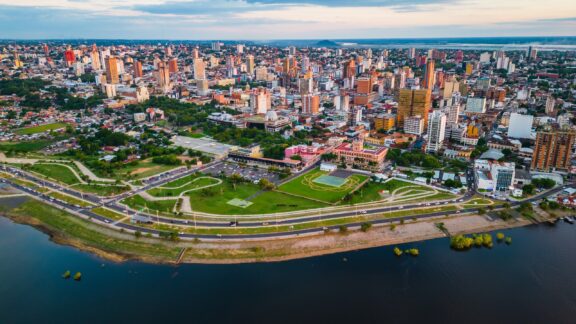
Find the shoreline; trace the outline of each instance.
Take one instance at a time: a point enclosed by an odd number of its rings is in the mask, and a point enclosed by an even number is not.
[[[1,215],[16,223],[30,226],[46,234],[53,243],[69,246],[112,262],[140,261],[145,263],[174,265],[181,264],[232,264],[274,262],[279,262],[386,246],[413,243],[440,238],[446,238],[446,234],[437,229],[434,223],[443,222],[451,235],[488,232],[526,226],[534,223],[524,219],[511,221],[491,220],[477,214],[442,217],[416,222],[408,222],[402,225],[396,225],[393,231],[390,226],[376,226],[365,232],[358,230],[351,230],[346,233],[334,233],[304,237],[256,242],[189,242],[185,241],[175,242],[152,238],[136,238],[131,234],[113,230],[81,220],[74,219],[67,213],[43,204],[47,208],[61,217],[68,217],[67,221],[73,221],[75,226],[83,226],[85,230],[102,235],[121,244],[119,249],[108,248],[96,241],[91,242],[64,230],[55,227],[34,216],[22,214],[18,207],[2,211]],[[149,253],[152,247],[160,248],[162,254]],[[133,249],[129,251],[130,245],[137,245]]]

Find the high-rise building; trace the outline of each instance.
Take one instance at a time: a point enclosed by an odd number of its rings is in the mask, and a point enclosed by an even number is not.
[[[70,67],[72,66],[75,61],[75,55],[73,50],[69,48],[65,51],[65,61],[67,66]]]
[[[194,59],[194,60],[199,58],[199,50],[196,46],[192,51],[192,59]]]
[[[252,92],[250,98],[250,102],[252,110],[255,114],[266,114],[271,108],[271,94],[269,90],[265,88],[261,87]]]
[[[118,84],[119,82],[119,77],[117,60],[115,57],[109,56],[105,59],[106,71],[106,75],[107,83],[112,84]]]
[[[373,86],[371,77],[361,77],[357,79],[357,94],[368,94],[372,93],[372,86]]]
[[[94,70],[101,70],[102,68],[102,66],[99,53],[95,44],[94,44],[90,53],[91,65]]]
[[[466,107],[466,112],[477,113],[485,113],[486,111],[486,98],[473,97],[469,97],[467,98]]]
[[[531,169],[540,171],[549,172],[555,170],[561,170],[565,171],[570,170],[572,154],[572,148],[574,145],[576,137],[576,133],[569,131],[542,131],[537,133],[537,136],[531,164]]]
[[[159,87],[163,89],[163,91],[167,92],[169,90],[170,86],[170,75],[169,70],[165,63],[163,61],[159,63],[158,64],[157,76],[156,76]]]
[[[415,116],[411,116],[406,118],[404,122],[404,132],[408,134],[421,135],[423,134],[424,130],[425,122],[421,115],[417,115]]]
[[[319,112],[320,101],[320,97],[318,95],[308,94],[303,96],[302,97],[302,114],[309,115],[317,115]]]
[[[133,65],[134,69],[134,77],[136,78],[140,78],[143,76],[142,65],[141,61],[135,60]]]
[[[435,81],[435,61],[432,59],[428,59],[426,64],[423,82],[422,83],[423,88],[428,89],[433,89]]]
[[[428,123],[428,129],[427,133],[428,137],[428,143],[426,147],[426,152],[438,152],[442,147],[444,141],[445,135],[446,123],[447,119],[445,114],[442,112],[437,110],[429,114]]]
[[[550,116],[554,114],[554,110],[556,101],[554,97],[552,95],[548,95],[547,98],[545,106],[545,113]]]
[[[401,128],[404,127],[404,122],[408,117],[417,116],[421,116],[425,125],[427,125],[427,119],[429,111],[431,107],[431,89],[420,89],[416,90],[406,89],[400,89],[399,95],[397,117],[397,126]]]
[[[531,62],[537,59],[537,55],[538,51],[537,49],[530,46],[528,50],[528,60]]]
[[[169,73],[177,73],[178,71],[178,65],[177,58],[172,58],[171,60],[170,58],[168,65],[169,69]]]
[[[376,130],[380,130],[389,131],[395,128],[395,116],[391,114],[379,114],[381,115],[377,115],[374,119],[374,129]]]
[[[511,113],[510,115],[508,133],[508,137],[513,138],[520,138],[529,139],[531,138],[531,134],[534,116],[530,115],[524,115],[516,113]]]
[[[254,57],[253,55],[247,55],[246,59],[247,73],[252,76],[254,73],[255,68]]]
[[[194,72],[193,70],[194,79],[199,80],[207,79],[206,78],[205,69],[205,65],[203,60],[199,58],[198,59],[194,59]]]

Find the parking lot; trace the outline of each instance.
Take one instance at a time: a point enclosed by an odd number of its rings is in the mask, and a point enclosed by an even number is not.
[[[204,173],[209,174],[213,176],[217,176],[223,173],[227,176],[231,176],[231,175],[236,173],[249,180],[253,182],[265,178],[275,183],[279,182],[279,176],[264,169],[255,168],[250,166],[241,166],[234,162],[230,162],[226,161],[226,162],[219,163],[208,168],[203,170]]]

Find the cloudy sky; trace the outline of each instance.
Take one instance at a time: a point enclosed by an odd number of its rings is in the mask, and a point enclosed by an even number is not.
[[[576,0],[357,0],[353,1],[337,0],[0,0],[0,39],[79,38],[173,39],[222,39],[303,39],[346,38],[450,37],[485,36],[576,36]]]

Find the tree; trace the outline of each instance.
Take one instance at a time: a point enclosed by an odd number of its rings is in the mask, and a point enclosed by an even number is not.
[[[235,191],[236,189],[236,185],[241,182],[243,181],[243,177],[240,175],[236,173],[233,173],[229,178],[229,180],[232,184]]]
[[[372,224],[370,223],[363,223],[361,226],[361,230],[362,232],[366,232],[370,230],[372,226]]]

